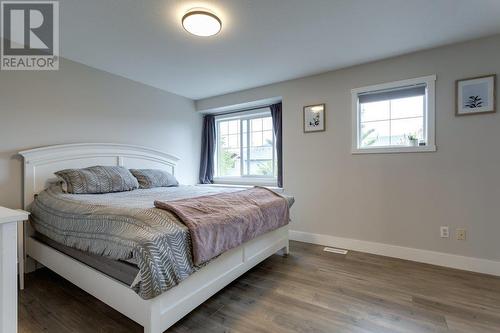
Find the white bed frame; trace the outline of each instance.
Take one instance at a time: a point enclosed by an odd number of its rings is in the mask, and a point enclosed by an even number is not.
[[[32,259],[47,267],[87,292],[143,326],[146,333],[159,333],[164,331],[207,299],[263,260],[279,251],[287,254],[289,247],[288,230],[287,226],[263,235],[223,254],[208,265],[192,275],[177,286],[151,300],[143,300],[126,285],[30,237],[33,232],[29,224],[20,227],[19,240],[20,256],[19,260],[20,278],[20,287],[24,288],[24,271],[31,271],[36,268]],[[95,165],[118,165],[130,168],[158,168],[174,173],[178,158],[149,148],[120,144],[75,144],[52,146],[19,152],[24,158],[24,204],[25,208],[32,202],[35,195],[46,188],[48,181],[54,178],[54,172],[66,168],[80,168]]]

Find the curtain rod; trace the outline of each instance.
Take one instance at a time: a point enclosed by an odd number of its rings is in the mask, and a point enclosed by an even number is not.
[[[272,105],[276,104],[278,103],[273,103],[271,104],[263,105],[256,107],[251,107],[235,111],[231,111],[218,113],[211,114],[211,115],[216,116],[233,114],[238,113],[249,111],[256,110],[264,108],[269,107]],[[281,103],[281,102],[282,101],[278,102]]]

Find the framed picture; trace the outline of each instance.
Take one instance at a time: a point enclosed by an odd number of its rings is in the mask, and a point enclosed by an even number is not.
[[[303,108],[304,133],[325,131],[325,104],[319,104],[315,105],[310,105]]]
[[[490,113],[494,113],[496,110],[496,74],[478,77],[459,80],[456,81],[456,116]]]

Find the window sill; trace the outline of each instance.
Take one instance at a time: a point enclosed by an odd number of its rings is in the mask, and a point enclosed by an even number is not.
[[[353,148],[351,152],[353,154],[376,154],[399,153],[407,153],[430,152],[435,152],[437,149],[435,145],[429,145],[427,146],[421,146],[415,147],[411,146],[405,147],[391,147],[369,148]]]
[[[220,177],[214,177],[214,184],[237,185],[245,185],[256,186],[254,185],[263,186],[272,186],[276,187],[277,183],[276,178],[268,177],[269,178],[253,177],[226,177],[228,178]]]
[[[285,189],[275,186],[268,186],[256,184],[252,185],[246,184],[229,184],[215,183],[213,184],[198,184],[195,186],[213,187],[234,188],[240,188],[245,189],[254,187],[256,185],[262,186],[267,188],[275,192],[279,193],[283,193]]]

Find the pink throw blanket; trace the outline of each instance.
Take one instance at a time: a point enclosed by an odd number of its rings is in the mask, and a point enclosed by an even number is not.
[[[188,227],[191,236],[193,249],[193,258],[195,265],[201,264],[228,250],[236,247],[260,235],[288,224],[289,220],[289,208],[287,200],[280,195],[266,188],[260,187],[235,192],[211,195],[173,201],[155,201],[155,207],[172,212]]]

